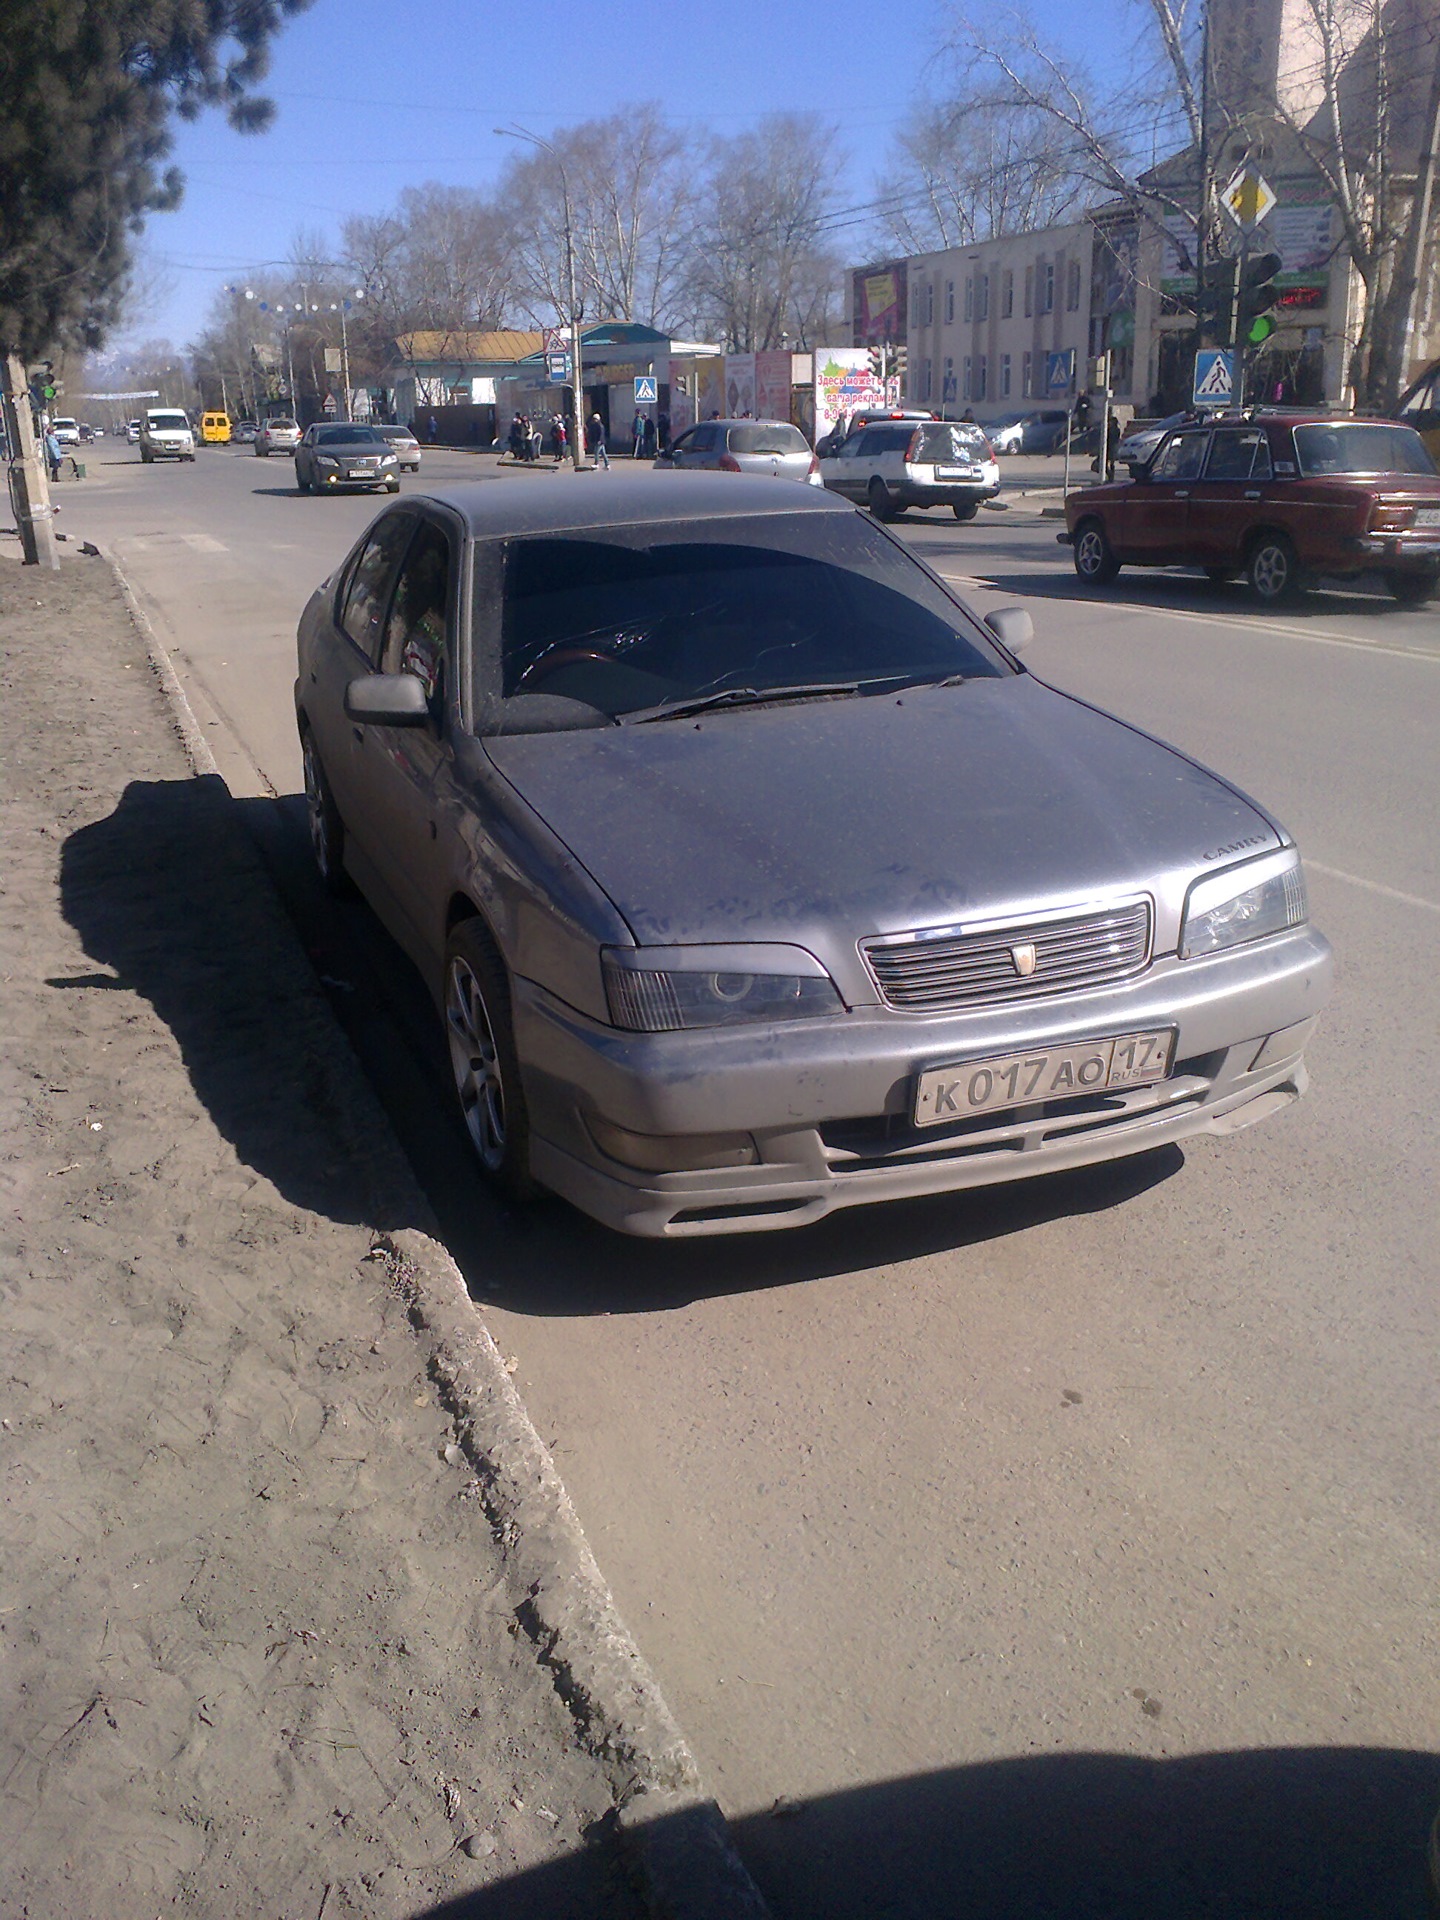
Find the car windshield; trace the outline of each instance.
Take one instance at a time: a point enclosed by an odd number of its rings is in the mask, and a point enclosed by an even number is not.
[[[157,411],[150,414],[148,418],[152,431],[188,430],[190,423],[188,418],[182,411],[164,412]]]
[[[1308,477],[1328,475],[1364,475],[1380,473],[1435,474],[1436,467],[1416,430],[1399,424],[1329,422],[1296,426],[1294,436],[1301,473]]]
[[[731,453],[755,455],[807,453],[810,448],[797,427],[782,423],[756,423],[731,427],[728,432],[728,448]]]
[[[373,427],[349,424],[319,428],[316,433],[315,444],[322,446],[361,444],[384,444],[382,437]]]
[[[916,459],[921,463],[972,462],[984,458],[986,450],[985,434],[978,426],[967,423],[934,423],[922,426]]]
[[[783,697],[786,688],[811,694],[891,691],[907,684],[999,676],[1011,671],[963,609],[893,541],[852,516],[825,514],[608,529],[516,539],[505,554],[498,689],[514,709],[529,695],[560,695],[616,718],[709,699]],[[526,725],[525,715],[510,712],[504,724]]]

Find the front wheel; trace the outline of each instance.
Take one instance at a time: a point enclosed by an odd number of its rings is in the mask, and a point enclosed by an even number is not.
[[[1284,534],[1266,532],[1257,539],[1251,551],[1247,567],[1247,576],[1254,594],[1264,605],[1277,605],[1294,596],[1299,591],[1299,573],[1293,545]]]
[[[1103,525],[1098,519],[1091,518],[1082,522],[1075,532],[1073,546],[1073,560],[1076,573],[1086,584],[1103,585],[1113,580],[1120,570],[1120,563],[1109,544]]]
[[[328,893],[339,898],[349,891],[348,877],[343,866],[345,828],[308,725],[302,736],[303,779],[308,824],[313,854],[322,883]]]
[[[954,503],[951,508],[956,520],[962,522],[968,522],[976,518],[978,511],[978,502],[971,502],[965,503]]]
[[[503,964],[482,922],[473,919],[461,922],[451,934],[446,951],[444,1013],[453,1080],[467,1134],[486,1177],[514,1200],[529,1200],[537,1190],[529,1171],[529,1127],[511,1021],[509,987]]]
[[[400,492],[400,482],[397,476],[386,482],[385,490],[389,493],[393,494]]]
[[[867,504],[870,512],[878,521],[890,521],[894,516],[894,511],[884,482],[877,477],[870,481],[867,493]]]
[[[1420,606],[1434,595],[1440,582],[1440,575],[1428,571],[1416,573],[1389,572],[1383,576],[1386,589],[1396,601],[1405,606]]]
[[[297,474],[297,486],[299,491],[303,494],[308,494],[311,490],[312,483],[308,478],[304,478]]]

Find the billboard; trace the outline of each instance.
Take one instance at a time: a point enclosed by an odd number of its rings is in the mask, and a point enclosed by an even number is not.
[[[725,397],[722,410],[726,417],[734,419],[754,416],[756,412],[756,355],[752,352],[726,354],[724,362]]]
[[[862,408],[880,408],[888,403],[885,385],[871,369],[868,350],[864,347],[816,349],[814,385],[815,416],[814,429],[817,438],[829,433],[841,419]]]
[[[755,355],[755,410],[758,418],[771,420],[789,420],[791,416],[792,354],[788,349],[758,350]]]
[[[852,270],[852,343],[857,347],[888,341],[899,343],[905,341],[907,321],[907,261],[898,261]]]

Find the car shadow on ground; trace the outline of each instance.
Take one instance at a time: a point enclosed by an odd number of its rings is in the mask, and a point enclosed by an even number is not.
[[[1423,1920],[1428,1910],[1424,1845],[1440,1791],[1440,1761],[1434,1753],[1386,1748],[1295,1747],[1244,1750],[1157,1759],[1102,1753],[1049,1755],[945,1769],[777,1806],[730,1822],[738,1850],[778,1920],[1106,1920]],[[429,1910],[427,1920],[530,1920],[566,1912],[574,1862],[561,1860]]]
[[[1320,586],[1271,608],[1260,604],[1241,577],[1215,584],[1195,575],[1153,570],[1127,572],[1104,588],[1081,582],[1067,566],[1064,572],[1046,569],[1019,572],[983,570],[975,576],[979,585],[990,590],[1127,608],[1140,612],[1157,609],[1225,615],[1242,624],[1247,618],[1292,622],[1347,615],[1369,619],[1412,615],[1426,609],[1402,606],[1377,586],[1361,583],[1345,588]]]
[[[296,1205],[332,1219],[387,1230],[421,1224],[407,1189],[395,1183],[344,1093],[359,1081],[338,1042],[323,994],[295,946],[294,933],[220,777],[130,783],[111,814],[70,834],[60,852],[60,906],[98,971],[48,981],[56,991],[126,988],[148,1001],[180,1049],[194,1092],[239,1158]],[[144,1080],[121,1090],[144,1111]]]

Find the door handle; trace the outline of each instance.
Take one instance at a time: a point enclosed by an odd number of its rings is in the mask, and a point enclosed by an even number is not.
[[[1261,489],[1246,490],[1243,496],[1247,499],[1258,499],[1262,497]]]
[[[1177,489],[1172,497],[1177,500],[1189,499],[1189,489],[1181,490]]]

